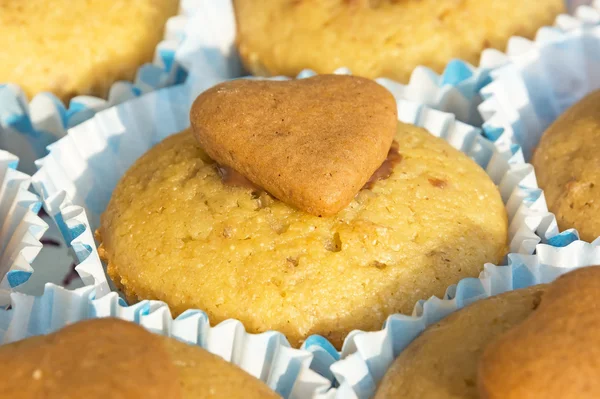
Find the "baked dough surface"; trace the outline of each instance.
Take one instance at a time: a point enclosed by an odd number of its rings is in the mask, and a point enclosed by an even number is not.
[[[500,0],[262,0],[259,7],[255,0],[235,0],[239,51],[246,66],[253,74],[265,76],[279,75],[296,76],[302,69],[309,68],[319,73],[330,73],[341,67],[347,67],[356,75],[373,78],[386,77],[406,83],[415,67],[428,66],[440,74],[451,59],[461,59],[479,66],[480,53],[487,47],[504,51],[509,38],[513,36],[521,36],[532,39],[540,27],[553,25],[555,17],[566,9],[564,0],[538,0],[534,1]]]
[[[190,307],[207,311],[212,324],[231,318],[240,319],[249,332],[276,330],[285,334],[295,347],[312,334],[322,334],[340,348],[345,336],[353,329],[379,330],[388,315],[399,312],[410,313],[418,300],[434,295],[442,296],[448,286],[465,277],[477,277],[486,262],[500,262],[507,250],[507,215],[498,190],[486,173],[464,154],[420,128],[400,123],[396,136],[402,160],[388,179],[377,182],[372,190],[361,190],[347,208],[332,217],[317,217],[297,210],[263,193],[223,184],[213,162],[199,146],[189,130],[169,137],[142,156],[121,179],[101,220],[101,256],[108,261],[108,274],[131,302],[143,299],[158,299],[168,303],[176,316]]]
[[[65,102],[78,95],[92,95],[106,98],[111,85],[118,80],[132,81],[138,68],[146,62],[151,62],[156,46],[162,39],[166,20],[177,13],[180,0],[0,0],[0,24],[2,31],[0,38],[0,82],[18,84],[30,99],[38,93],[49,91]]]

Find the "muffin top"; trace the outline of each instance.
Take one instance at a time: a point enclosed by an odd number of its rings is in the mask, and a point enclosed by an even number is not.
[[[486,262],[499,262],[505,254],[507,242],[507,216],[497,188],[483,170],[464,154],[420,128],[399,122],[395,136],[401,161],[395,165],[390,176],[359,192],[344,209],[332,216],[318,217],[292,207],[259,190],[223,184],[217,165],[202,149],[189,130],[169,137],[142,156],[122,177],[101,220],[101,254],[108,262],[108,273],[130,300],[159,299],[167,302],[176,315],[192,307],[206,311],[214,324],[229,318],[240,319],[249,332],[275,330],[283,332],[293,345],[298,345],[311,334],[322,334],[340,348],[345,336],[353,329],[378,330],[389,313],[411,312],[416,301],[434,295],[442,296],[449,285],[466,276],[477,276]]]
[[[76,323],[48,336],[37,336],[0,347],[0,367],[4,380],[0,386],[0,396],[19,399],[48,398],[107,398],[107,388],[111,398],[159,398],[186,399],[210,397],[237,398],[278,398],[277,394],[260,382],[236,367],[198,347],[182,343],[173,339],[155,335],[132,323],[116,319],[95,319]]]
[[[547,130],[542,137],[532,159],[539,185],[543,189],[550,211],[555,213],[560,229],[576,228],[583,240],[590,242],[600,236],[600,165],[600,90],[591,93],[560,116]]]
[[[0,24],[1,28],[0,43],[0,82],[18,84],[30,98],[39,92],[49,91],[65,102],[75,95],[93,95],[106,97],[111,84],[118,80],[133,80],[138,67],[147,62],[151,62],[156,46],[162,38],[167,18],[176,14],[180,0],[52,0],[28,0],[24,1],[0,0]]]
[[[371,78],[386,77],[406,82],[416,66],[424,65],[440,73],[448,62],[458,58],[477,65],[481,51],[488,47],[504,50],[510,36],[534,37],[540,27],[553,24],[555,17],[566,8],[563,0],[539,0],[532,2],[513,0],[332,0],[262,0],[259,8],[254,0],[234,0],[238,32],[237,39],[240,54],[247,68],[254,74],[265,76],[279,75],[296,76],[302,69],[309,68],[321,73],[330,73],[341,67],[349,67],[354,74]]]

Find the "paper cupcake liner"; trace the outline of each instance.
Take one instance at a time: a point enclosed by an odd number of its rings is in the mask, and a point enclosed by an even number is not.
[[[16,170],[19,161],[17,157],[0,149],[0,288],[0,307],[6,307],[10,302],[10,293],[16,288],[27,282],[34,271],[31,264],[38,254],[42,247],[40,239],[49,226],[36,215],[41,207],[41,200],[34,194],[28,191],[31,180],[30,176]]]
[[[597,54],[600,48],[600,1],[597,1],[597,10],[590,7],[582,7],[598,17],[598,25],[586,25],[565,32],[550,28],[541,28],[535,42],[523,43],[522,52],[517,56],[513,56],[510,63],[492,72],[492,82],[481,90],[485,100],[479,109],[485,121],[483,126],[485,134],[502,147],[517,144],[521,146],[526,157],[529,158],[546,128],[564,111],[588,93],[600,87],[600,58]]]
[[[242,75],[239,59],[232,49],[235,33],[235,21],[228,20],[233,14],[231,1],[225,0],[181,0],[179,14],[169,19],[166,24],[164,40],[157,45],[153,63],[140,67],[133,82],[117,82],[111,88],[107,99],[88,96],[78,96],[72,99],[67,107],[51,93],[39,93],[29,102],[20,88],[13,84],[0,84],[0,146],[18,155],[21,160],[20,169],[29,174],[36,172],[32,161],[46,155],[46,147],[66,134],[66,130],[90,118],[97,112],[154,90],[183,82],[191,70],[198,76],[204,76],[209,80],[216,81]]]
[[[35,297],[17,293],[11,295],[11,310],[0,310],[0,343],[5,344],[37,335],[47,334],[78,321],[102,317],[115,317],[133,322],[155,333],[176,338],[187,343],[199,346],[238,366],[250,374],[266,383],[270,387],[285,398],[308,398],[314,395],[326,392],[330,385],[329,381],[308,368],[314,356],[309,352],[291,348],[283,335],[275,332],[268,332],[260,334],[247,334],[239,321],[227,320],[211,328],[206,313],[198,311],[188,311],[173,319],[166,304],[158,301],[143,301],[132,306],[126,306],[115,292],[96,300],[96,288],[90,286],[71,291],[49,283],[41,297]]]
[[[461,60],[453,60],[446,67],[443,73],[439,75],[427,67],[419,66],[412,72],[409,83],[405,85],[386,78],[378,78],[378,82],[392,92],[397,100],[404,99],[426,105],[434,109],[454,114],[459,121],[475,126],[481,126],[482,121],[476,107],[482,102],[479,93],[480,89],[491,81],[487,69],[477,68]]]
[[[499,148],[507,148],[518,144],[522,148],[526,159],[530,159],[531,154],[547,127],[564,111],[588,93],[600,87],[600,5],[600,1],[595,1],[592,6],[583,6],[578,8],[574,17],[563,16],[557,20],[557,25],[562,25],[563,29],[549,28],[541,28],[534,42],[521,42],[519,52],[510,56],[510,63],[492,72],[493,82],[482,89],[482,95],[486,100],[478,107],[485,121],[483,128],[486,135],[492,139]],[[578,238],[577,231],[570,229],[557,235],[558,231],[537,231],[544,242],[559,246]]]

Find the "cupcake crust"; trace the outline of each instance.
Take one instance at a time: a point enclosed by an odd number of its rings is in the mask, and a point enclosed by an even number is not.
[[[177,13],[179,0],[52,0],[30,0],[24,1],[0,0],[0,24],[2,31],[0,38],[0,82],[18,84],[30,98],[41,92],[52,92],[65,103],[76,95],[91,95],[107,98],[110,85],[119,80],[132,81],[138,68],[145,63],[152,61],[156,45],[162,40],[166,20]]]
[[[0,367],[4,380],[0,387],[0,397],[16,399],[47,399],[84,398],[95,399],[110,398],[185,399],[212,398],[280,398],[277,394],[260,381],[233,365],[199,347],[152,333],[133,323],[111,318],[101,318],[77,322],[49,335],[32,337],[0,347]]]
[[[566,111],[549,127],[542,137],[532,159],[539,185],[544,191],[549,210],[556,215],[558,225],[561,230],[572,228],[577,229],[581,239],[590,242],[600,236],[600,90],[590,94]]]
[[[234,0],[238,32],[237,39],[239,52],[247,68],[255,75],[266,76],[282,75],[295,76],[303,69],[309,68],[321,73],[330,73],[341,67],[348,67],[356,75],[373,78],[386,77],[406,83],[415,67],[426,66],[440,73],[450,60],[459,58],[477,66],[481,52],[486,48],[504,50],[511,35],[532,38],[540,27],[553,24],[555,17],[566,9],[564,0],[541,0],[530,2],[513,0],[262,0],[259,8],[254,0]]]
[[[600,372],[600,315],[598,311],[598,292],[600,292],[600,267],[592,266],[577,269],[560,277],[549,286],[538,308],[525,320],[487,346],[479,364],[478,381],[480,397],[490,399],[543,399],[550,398],[573,399],[594,399],[600,397],[600,380],[598,376]]]
[[[142,156],[121,179],[101,220],[101,255],[108,263],[108,274],[130,301],[157,299],[167,302],[175,315],[191,308],[206,310],[213,324],[233,317],[241,320],[249,332],[282,331],[295,347],[312,334],[324,335],[339,348],[346,335],[353,329],[378,330],[388,315],[399,312],[410,313],[416,301],[434,295],[442,296],[449,285],[464,277],[478,275],[485,262],[499,262],[507,250],[507,216],[497,188],[482,169],[462,153],[420,128],[400,123],[396,136],[402,160],[388,179],[377,182],[372,189],[360,191],[350,205],[334,216],[320,218],[297,210],[267,195],[248,188],[228,187],[222,183],[214,163],[199,146],[189,130],[169,137]]]

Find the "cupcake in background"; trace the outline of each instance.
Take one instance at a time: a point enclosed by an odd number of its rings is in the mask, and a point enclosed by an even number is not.
[[[567,273],[548,285],[537,285],[508,292],[476,302],[429,327],[402,352],[388,371],[380,385],[375,399],[401,398],[506,399],[529,398],[597,398],[600,392],[597,376],[600,369],[597,359],[600,348],[595,327],[600,325],[600,314],[595,310],[597,293],[600,288],[600,266],[590,266]]]
[[[451,59],[458,58],[477,65],[482,51],[487,48],[504,50],[510,36],[532,38],[540,27],[552,24],[557,15],[566,10],[564,0],[540,0],[535,2],[483,0],[456,1],[452,0],[407,0],[403,1],[383,0],[329,0],[325,1],[303,0],[264,0],[259,8],[252,0],[234,0],[238,32],[237,41],[240,54],[245,65],[252,74],[263,76],[283,75],[294,76],[307,67],[319,73],[330,73],[341,67],[348,67],[354,74],[371,78],[386,77],[406,83],[415,67],[427,66],[440,74]]]
[[[90,95],[106,98],[110,87],[115,82],[121,80],[132,81],[140,65],[152,61],[156,46],[162,39],[166,20],[178,12],[179,0],[105,0],[77,1],[61,0],[49,2],[41,0],[15,1],[1,0],[0,8],[0,82],[18,84],[30,98],[41,92],[52,92],[66,104],[73,96]]]
[[[544,133],[532,157],[532,163],[535,167],[539,185],[544,190],[549,210],[555,214],[559,228],[563,230],[574,228],[579,232],[581,239],[590,242],[600,236],[600,89],[590,94],[563,113]]]
[[[281,398],[263,383],[235,366],[197,346],[184,343],[172,338],[156,335],[133,323],[111,318],[103,318],[77,322],[49,335],[32,337],[0,347],[0,369],[5,379],[0,385],[0,396],[13,399],[56,398],[152,398],[186,399],[199,398]]]

